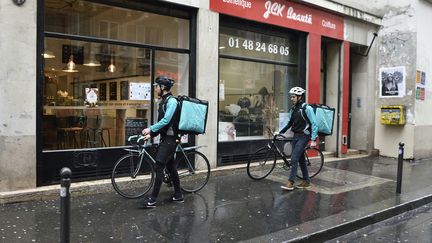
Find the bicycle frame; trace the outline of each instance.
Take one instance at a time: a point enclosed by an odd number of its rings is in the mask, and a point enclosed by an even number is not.
[[[283,138],[285,139],[281,140],[278,140],[277,137],[278,136],[273,136],[273,139],[267,143],[268,148],[269,148],[275,152],[283,159],[285,164],[288,166],[290,166],[290,163],[287,158],[276,145],[275,141],[285,141],[291,142],[294,140],[292,139],[288,139],[284,137]],[[280,136],[282,137],[283,136],[279,135]]]
[[[153,164],[157,164],[154,158],[146,151],[146,148],[152,146],[148,144],[147,140],[146,142],[145,140],[144,145],[138,145],[140,149],[123,149],[126,151],[133,153],[137,153],[140,158],[138,165],[135,170],[132,174],[132,177],[135,178],[140,170],[141,164],[142,166],[142,161],[144,157],[145,156],[151,160]],[[194,150],[206,146],[193,146],[185,148],[182,147],[180,143],[179,143],[176,148],[176,152],[174,155],[174,159],[176,159],[177,152],[181,152],[186,161],[190,173],[195,174],[195,170],[193,167],[191,162],[187,156],[185,151]]]

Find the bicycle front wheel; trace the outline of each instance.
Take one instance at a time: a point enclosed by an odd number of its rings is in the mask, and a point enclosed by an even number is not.
[[[276,155],[274,151],[270,148],[268,147],[264,147],[262,148],[261,148],[249,157],[249,160],[247,164],[247,173],[250,178],[255,180],[259,180],[263,179],[269,175],[273,170],[276,164]]]
[[[180,181],[181,189],[185,192],[196,192],[202,189],[207,183],[209,179],[210,175],[210,167],[209,162],[205,155],[197,151],[189,151],[185,153],[186,157],[184,155],[179,156],[178,168],[178,172]]]
[[[141,157],[138,156],[138,154],[129,154],[120,158],[116,163],[112,172],[111,179],[112,184],[116,192],[122,196],[126,198],[137,198],[142,196],[147,193],[150,189],[154,182],[154,176],[152,164],[147,160],[143,160],[141,164],[140,163]]]
[[[315,148],[307,148],[304,153],[305,157],[305,162],[308,170],[309,178],[312,178],[316,176],[321,170],[323,166],[324,162],[324,157],[322,153],[319,149]],[[297,171],[297,177],[303,180],[303,176],[300,167]]]

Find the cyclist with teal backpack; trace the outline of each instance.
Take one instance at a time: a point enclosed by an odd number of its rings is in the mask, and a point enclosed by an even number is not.
[[[156,174],[153,191],[150,197],[143,202],[143,206],[146,208],[151,208],[156,207],[157,199],[163,180],[163,171],[165,167],[168,171],[175,191],[173,196],[171,197],[171,201],[180,202],[184,201],[181,190],[176,161],[174,159],[174,155],[176,151],[178,135],[177,129],[174,128],[174,117],[177,110],[178,103],[170,91],[171,88],[174,84],[174,80],[165,76],[160,76],[155,79],[155,90],[161,100],[158,109],[158,122],[143,130],[142,132],[145,140],[160,135],[160,141],[157,153],[155,157],[156,162],[154,170],[155,170]]]
[[[318,133],[318,128],[316,124],[316,118],[312,107],[303,102],[302,100],[305,94],[305,90],[300,87],[293,87],[289,93],[293,105],[288,114],[288,124],[278,133],[282,134],[291,128],[291,130],[294,134],[292,145],[291,164],[292,166],[288,182],[286,185],[281,186],[281,188],[291,191],[295,188],[294,184],[297,173],[298,165],[299,163],[303,177],[303,181],[295,187],[300,188],[310,188],[310,180],[307,167],[305,162],[304,151],[309,141],[311,141],[310,147],[316,147],[316,140]]]

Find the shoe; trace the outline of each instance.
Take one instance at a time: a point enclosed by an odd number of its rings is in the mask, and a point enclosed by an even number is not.
[[[282,185],[281,188],[285,190],[291,191],[294,190],[295,186],[294,188],[294,182],[290,181],[287,181],[289,182],[285,185]]]
[[[142,203],[142,207],[145,208],[155,208],[156,206],[156,199],[154,199],[151,197],[149,197],[149,198],[143,201]]]
[[[299,185],[296,186],[297,188],[304,189],[310,188],[310,183],[306,181],[302,181]]]
[[[180,203],[184,202],[184,198],[182,194],[174,194],[171,198],[172,201],[175,202],[180,202]]]

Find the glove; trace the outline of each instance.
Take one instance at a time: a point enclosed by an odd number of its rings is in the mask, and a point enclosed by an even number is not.
[[[280,134],[279,132],[275,131],[274,134],[276,136]]]

